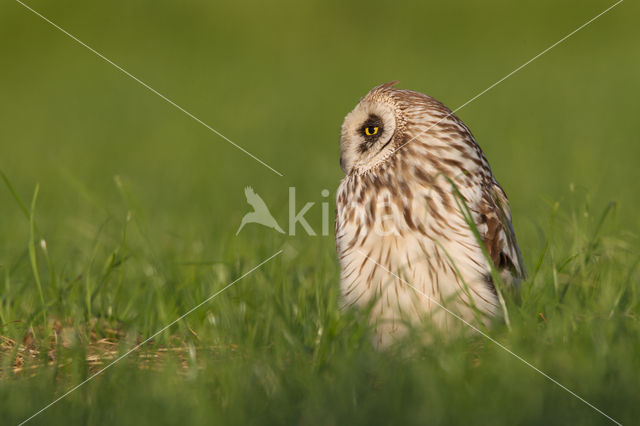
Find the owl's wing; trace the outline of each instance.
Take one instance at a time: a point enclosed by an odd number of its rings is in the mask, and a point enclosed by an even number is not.
[[[506,195],[497,182],[493,181],[490,185],[484,187],[482,200],[477,210],[478,215],[477,220],[479,230],[489,255],[494,265],[504,278],[512,277],[517,280],[525,278],[526,273],[512,224],[509,203]]]

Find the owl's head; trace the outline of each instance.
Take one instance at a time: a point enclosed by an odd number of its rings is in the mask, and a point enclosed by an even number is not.
[[[451,112],[436,100],[424,94],[412,91],[392,88],[396,81],[376,87],[371,90],[345,118],[342,126],[341,139],[341,151],[340,164],[345,174],[362,173],[382,163],[388,159],[401,147],[418,135],[416,124],[423,124],[433,118],[441,117]]]

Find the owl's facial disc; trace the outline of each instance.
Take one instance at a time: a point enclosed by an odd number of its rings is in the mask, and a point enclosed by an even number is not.
[[[361,172],[368,170],[388,157],[392,144],[396,127],[395,113],[391,105],[381,102],[372,102],[365,99],[346,117],[342,127],[341,150],[341,167],[347,175],[353,170],[357,170]]]

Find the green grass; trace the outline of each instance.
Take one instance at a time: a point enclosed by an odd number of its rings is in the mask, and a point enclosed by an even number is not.
[[[373,351],[364,313],[339,309],[338,270],[333,235],[308,237],[300,226],[294,238],[252,224],[234,235],[248,207],[242,189],[253,185],[286,230],[288,187],[297,187],[297,208],[313,200],[307,219],[320,234],[322,202],[332,202],[341,174],[337,158],[340,120],[372,86],[398,78],[401,87],[427,92],[455,108],[610,5],[610,2],[456,2],[446,5],[419,5],[412,2],[277,2],[267,5],[143,1],[96,4],[34,0],[27,3],[284,174],[280,178],[13,1],[0,3],[0,171],[0,383],[2,425],[21,422],[275,253],[279,255],[33,419],[32,424],[611,424],[606,418],[482,336],[438,338],[426,345],[413,334],[389,352]],[[459,112],[484,149],[511,202],[516,230],[530,277],[523,285],[519,303],[505,294],[511,328],[497,324],[490,336],[624,425],[637,422],[640,375],[640,330],[638,214],[640,207],[637,124],[640,61],[637,5],[627,1]]]

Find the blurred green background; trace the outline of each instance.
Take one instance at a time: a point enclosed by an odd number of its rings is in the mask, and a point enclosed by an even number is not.
[[[96,2],[30,0],[27,4],[285,175],[277,176],[14,1],[0,2],[0,167],[28,208],[37,183],[36,239],[46,239],[48,253],[36,248],[48,320],[70,324],[86,347],[91,341],[91,326],[97,319],[130,333],[147,336],[284,246],[285,255],[252,278],[266,287],[258,292],[246,281],[194,316],[192,325],[178,325],[172,334],[201,347],[234,344],[242,355],[222,350],[197,378],[138,372],[134,362],[118,368],[33,422],[54,423],[73,411],[71,422],[101,424],[143,421],[169,423],[178,418],[197,423],[217,418],[240,423],[356,424],[416,422],[431,415],[434,423],[567,421],[569,412],[585,424],[605,419],[508,358],[508,372],[533,380],[532,395],[513,391],[513,381],[495,382],[501,371],[472,369],[464,343],[453,343],[464,367],[444,366],[435,373],[414,360],[388,360],[366,348],[367,337],[350,338],[362,321],[336,309],[338,277],[333,236],[287,237],[251,224],[235,237],[241,218],[248,210],[243,187],[252,186],[286,227],[288,187],[296,186],[298,203],[316,202],[306,218],[320,232],[322,189],[329,189],[331,206],[342,173],[338,163],[341,119],[372,86],[399,79],[399,87],[425,92],[454,109],[614,3],[606,1],[455,1],[451,2],[313,1],[236,2],[170,1]],[[581,234],[590,235],[608,201],[618,203],[607,232],[624,251],[624,259],[613,254],[610,274],[594,274],[621,283],[635,282],[640,172],[637,122],[640,66],[639,5],[626,1],[457,113],[471,129],[511,200],[514,223],[528,269],[534,270],[545,246],[552,205],[559,201],[564,219],[557,241],[558,257],[569,256]],[[29,223],[9,190],[0,189],[0,254],[3,336],[19,341],[30,326],[37,327],[42,306],[28,254]],[[14,350],[4,358],[0,404],[17,423],[93,370],[85,366],[64,380],[50,366],[34,376],[8,373]],[[632,420],[632,381],[638,362],[637,338],[614,380],[604,360],[602,375],[585,380],[580,390]],[[556,372],[575,362],[573,374],[591,368],[592,333],[586,332],[583,347],[566,347],[561,360],[542,364]],[[336,321],[336,331],[319,356],[314,343],[321,321]],[[554,261],[546,257],[537,289],[553,288]],[[428,386],[447,391],[422,394],[416,380],[449,371]],[[401,417],[405,407],[432,407],[426,400],[442,405],[415,417]],[[362,418],[355,415],[359,390],[372,388]],[[141,387],[156,395],[154,400],[123,395]],[[624,346],[616,326],[603,339]],[[266,385],[256,385],[248,372],[261,369]],[[538,336],[523,324],[525,340],[535,347]],[[65,348],[83,363],[83,344]],[[631,321],[637,332],[637,305],[620,321]],[[547,338],[561,346],[570,327]],[[477,404],[487,393],[503,386],[493,401]],[[382,366],[405,374],[375,376]],[[227,318],[214,328],[207,312]],[[534,316],[545,307],[539,299],[530,306]],[[305,383],[325,370],[331,378]],[[254,407],[241,399],[248,390],[256,402]],[[297,368],[275,367],[291,357]],[[132,376],[126,391],[115,383]],[[341,403],[321,396],[334,391]],[[618,402],[608,399],[608,392],[619,393]],[[281,378],[289,371],[296,385]],[[388,392],[404,396],[385,400]],[[336,416],[321,417],[334,407]],[[580,315],[559,309],[572,318]]]

